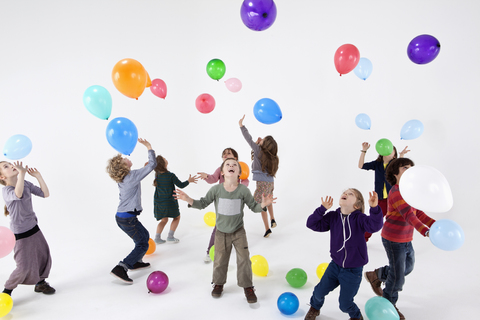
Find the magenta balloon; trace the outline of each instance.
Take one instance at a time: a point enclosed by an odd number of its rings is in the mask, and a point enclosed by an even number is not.
[[[149,290],[149,292],[156,293],[160,293],[162,292],[168,287],[169,281],[168,277],[164,272],[160,271],[155,271],[151,273],[147,279],[147,287]]]
[[[438,56],[440,49],[440,44],[438,40],[433,36],[424,34],[416,37],[410,42],[407,48],[407,55],[411,61],[417,64],[426,64],[434,60]]]
[[[0,258],[2,258],[8,255],[13,249],[15,245],[16,239],[15,241],[15,236],[11,230],[6,227],[0,226]]]
[[[276,18],[277,12],[276,6],[273,0],[244,0],[241,9],[241,18],[244,24],[250,29],[256,31],[262,31],[268,29],[274,22]]]

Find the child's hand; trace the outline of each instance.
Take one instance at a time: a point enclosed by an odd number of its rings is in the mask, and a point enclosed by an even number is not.
[[[178,200],[179,199],[185,201],[191,205],[193,204],[193,199],[190,198],[186,193],[179,189],[175,189],[174,192],[173,197]]]
[[[277,203],[274,201],[278,198],[273,198],[273,194],[271,194],[266,197],[262,194],[262,199],[261,206],[262,208],[270,206],[272,204]]]
[[[333,198],[329,196],[328,195],[324,201],[323,196],[321,199],[322,204],[327,210],[331,208],[333,205]]]
[[[242,127],[243,127],[243,121],[245,117],[245,114],[239,121],[239,126]]]
[[[362,145],[362,151],[366,151],[365,152],[370,148],[370,144],[367,142],[363,142]]]
[[[195,176],[192,177],[190,174],[188,179],[189,183],[197,183],[197,181],[200,177],[195,175]]]
[[[39,171],[35,168],[27,168],[27,173],[36,178],[40,177],[41,175]]]
[[[141,145],[142,144],[147,147],[148,150],[151,150],[152,149],[151,145],[147,140],[140,138],[139,137],[138,141]]]
[[[376,192],[374,191],[370,192],[369,193],[369,204],[372,208],[377,206],[378,204],[378,196]],[[386,214],[385,212],[384,214]]]
[[[23,163],[18,161],[17,161],[13,163],[14,168],[18,171],[20,172],[18,173],[26,173],[28,169],[28,166],[23,167]]]
[[[203,172],[198,172],[197,174],[199,175],[202,180],[204,180],[208,178],[208,174]]]
[[[410,152],[410,150],[407,150],[408,146],[406,146],[400,153],[399,157],[402,158],[404,157],[406,153]]]

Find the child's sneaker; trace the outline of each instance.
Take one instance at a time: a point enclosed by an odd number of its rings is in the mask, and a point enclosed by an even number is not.
[[[271,221],[271,228],[275,228],[277,225],[275,220],[273,218]]]
[[[271,229],[269,229],[265,232],[264,237],[267,238],[268,238],[272,232]]]
[[[129,278],[127,272],[122,266],[118,265],[112,269],[111,274],[128,284],[133,284],[133,280]]]
[[[257,296],[256,296],[254,291],[254,287],[246,287],[248,288],[244,288],[245,295],[248,303],[256,303],[257,301]]]
[[[49,285],[45,280],[42,280],[42,281],[36,284],[34,290],[36,292],[40,292],[48,295],[53,294],[57,291]]]
[[[180,240],[176,238],[167,238],[167,243],[174,244],[178,243]]]
[[[160,238],[155,238],[154,240],[156,244],[162,244],[166,242],[166,241]]]
[[[210,263],[212,261],[209,254],[206,254],[206,255],[203,260],[205,263]]]
[[[214,285],[213,288],[211,295],[214,297],[220,297],[223,291],[223,285]]]
[[[146,263],[142,261],[139,261],[135,263],[132,268],[128,268],[131,270],[138,270],[148,268],[150,268],[150,263]]]

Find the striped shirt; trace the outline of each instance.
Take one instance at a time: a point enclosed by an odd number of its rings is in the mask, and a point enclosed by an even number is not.
[[[400,193],[398,184],[397,184],[391,188],[388,198],[388,209],[381,235],[384,238],[390,241],[402,243],[413,241],[413,232],[414,228],[421,234],[424,236],[431,226],[435,221],[423,212],[412,207],[404,201]]]

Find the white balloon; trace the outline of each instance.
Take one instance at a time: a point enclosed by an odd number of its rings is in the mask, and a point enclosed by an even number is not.
[[[406,202],[411,206],[419,210],[437,213],[447,212],[453,207],[453,198],[449,184],[447,180],[440,171],[432,167],[424,165],[416,165],[405,171],[401,177],[399,185],[401,195]]]

